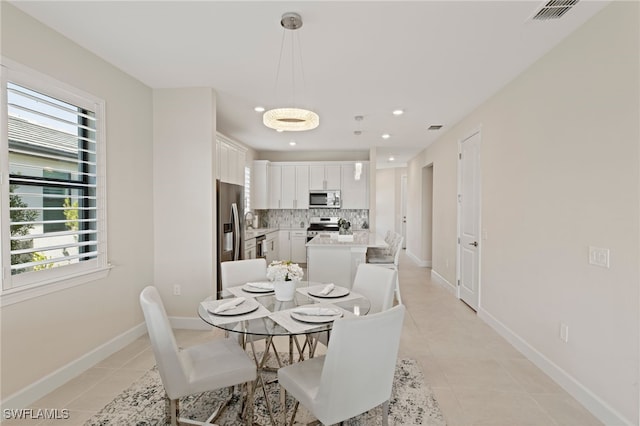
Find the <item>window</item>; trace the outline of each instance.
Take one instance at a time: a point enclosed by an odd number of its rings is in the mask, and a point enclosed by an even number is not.
[[[2,245],[3,276],[2,287],[3,293],[49,284],[92,273],[106,267],[106,250],[104,226],[103,175],[98,172],[104,169],[102,123],[103,102],[56,82],[28,73],[9,70],[3,74],[3,99],[7,100],[3,108],[3,125],[2,164],[9,174],[3,173],[3,200],[2,219],[3,241],[10,241],[10,246]]]

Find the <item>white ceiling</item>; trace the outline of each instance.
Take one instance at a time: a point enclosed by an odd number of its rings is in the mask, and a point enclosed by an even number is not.
[[[537,1],[397,1],[263,1],[259,2],[237,1],[10,1],[17,7],[153,88],[213,87],[218,93],[218,131],[258,150],[278,151],[365,150],[376,146],[381,166],[389,166],[387,159],[392,154],[400,165],[431,142],[520,73],[604,6],[608,2],[582,0],[561,19],[550,21],[531,21],[531,16],[545,3]],[[283,31],[279,19],[284,12],[301,13],[304,24],[295,34],[300,39],[305,82],[296,89],[296,106],[309,107],[320,114],[320,126],[313,131],[278,133],[265,127],[260,114],[253,111],[254,106],[277,107],[292,97],[290,65],[280,70],[280,85],[275,86]],[[405,109],[405,115],[396,118],[390,113],[396,108]],[[440,131],[426,131],[430,124],[444,124]],[[282,61],[292,60],[288,47]],[[383,141],[381,133],[391,133],[391,138]],[[357,115],[365,117],[359,124],[353,119]],[[288,145],[292,138],[298,144],[293,148]],[[360,137],[353,134],[355,130],[362,130]]]

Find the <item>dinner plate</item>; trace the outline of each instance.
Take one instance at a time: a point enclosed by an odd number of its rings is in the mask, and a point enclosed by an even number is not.
[[[274,289],[264,289],[256,287],[251,286],[247,284],[242,285],[242,290],[249,293],[270,293],[274,292]]]
[[[253,299],[249,298],[239,305],[232,309],[217,313],[214,313],[215,308],[209,308],[208,311],[210,314],[218,316],[236,316],[245,314],[250,313],[255,311],[260,307],[260,303]]]
[[[350,290],[344,287],[335,286],[333,290],[329,294],[325,295],[321,294],[321,292],[326,286],[318,286],[309,289],[308,292],[309,295],[320,298],[337,298],[347,296],[350,292]]]
[[[342,317],[343,313],[336,310],[336,315],[317,315],[319,316],[301,314],[294,312],[296,311],[291,311],[290,314],[292,318],[298,321],[315,324],[328,323]]]

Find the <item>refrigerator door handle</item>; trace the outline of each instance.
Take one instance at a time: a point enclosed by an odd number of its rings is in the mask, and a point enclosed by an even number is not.
[[[234,248],[233,259],[234,261],[239,260],[240,242],[240,236],[239,215],[237,206],[236,202],[231,205],[231,213],[234,229]]]

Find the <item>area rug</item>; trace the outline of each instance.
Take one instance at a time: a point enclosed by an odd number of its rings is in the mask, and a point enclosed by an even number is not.
[[[85,423],[85,426],[118,426],[125,425],[148,426],[158,426],[167,424],[165,417],[165,393],[157,369],[154,367]],[[401,359],[397,362],[390,405],[389,420],[390,425],[415,425],[444,426],[445,422],[431,390],[425,382],[419,364],[413,359]],[[180,400],[181,416],[195,420],[204,421],[230,394],[228,389],[185,397]],[[242,424],[241,414],[242,396],[237,390],[233,395],[230,404],[215,423],[222,426]],[[270,424],[263,391],[257,386],[255,397],[254,412],[254,424],[266,425]],[[346,425],[359,426],[381,425],[381,406],[347,421]],[[281,422],[281,413],[279,387],[277,383],[267,384],[267,394],[277,421]],[[296,418],[296,425],[306,424],[316,419],[300,405]],[[285,406],[290,417],[295,401],[288,396]],[[265,379],[267,383],[275,378],[275,373],[265,373]]]

